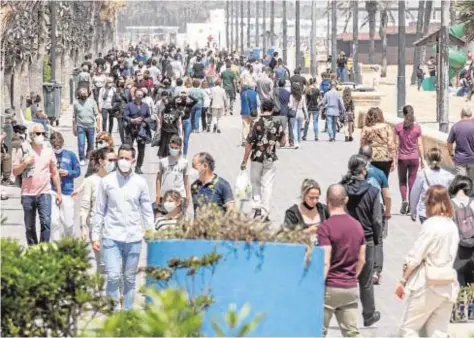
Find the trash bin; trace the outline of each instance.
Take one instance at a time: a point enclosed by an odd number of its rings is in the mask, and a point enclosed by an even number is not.
[[[43,90],[44,112],[52,124],[55,120],[58,126],[61,109],[61,87],[62,89],[61,83],[55,82],[53,83],[43,83]]]
[[[12,122],[15,118],[15,113],[14,108],[6,108],[4,113],[0,115],[1,115],[1,119],[2,131],[6,133],[6,137],[3,142],[7,146],[9,154],[12,155],[12,145],[13,129]]]

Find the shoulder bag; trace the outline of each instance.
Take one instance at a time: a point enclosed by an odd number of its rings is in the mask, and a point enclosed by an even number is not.
[[[298,103],[296,107],[296,109],[289,109],[288,114],[288,118],[294,118],[296,117],[298,108],[300,103],[302,99],[298,102]]]

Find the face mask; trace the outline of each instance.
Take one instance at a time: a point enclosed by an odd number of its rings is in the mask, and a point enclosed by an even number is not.
[[[44,136],[40,135],[39,136],[35,136],[34,139],[33,138],[35,144],[38,145],[42,145],[44,141]]]
[[[87,95],[83,95],[85,94],[81,95],[80,97],[82,100],[86,100],[87,99]]]
[[[317,206],[315,205],[312,207],[305,202],[303,202],[303,204],[305,207],[306,208],[309,210],[312,210]]]
[[[97,149],[107,148],[105,147],[107,147],[107,143],[105,142],[98,142],[97,145]]]
[[[176,207],[176,203],[174,202],[164,202],[163,206],[165,210],[169,213],[173,211]]]
[[[54,151],[57,155],[58,154],[62,153],[63,149],[64,148],[59,148],[61,149],[54,149]]]
[[[175,156],[179,155],[180,151],[179,149],[174,149],[170,147],[169,150],[171,156]]]
[[[107,174],[111,173],[112,172],[116,169],[114,163],[110,162],[108,162],[104,167],[105,171],[106,169]]]
[[[120,159],[117,164],[119,169],[122,173],[126,173],[130,172],[132,164],[131,163],[131,162],[125,159]]]

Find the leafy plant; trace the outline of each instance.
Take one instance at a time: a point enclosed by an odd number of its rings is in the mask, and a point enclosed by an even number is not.
[[[99,312],[106,312],[110,304],[101,294],[102,279],[98,276],[92,275],[88,271],[91,267],[88,261],[89,251],[86,244],[72,239],[67,239],[54,243],[44,243],[26,248],[9,239],[1,239],[1,291],[2,295],[1,310],[2,314],[1,329],[1,336],[77,336],[79,323],[85,314],[93,317]]]
[[[306,251],[305,262],[309,263],[312,251],[313,243],[309,235],[300,228],[294,230],[282,229],[276,232],[270,228],[268,224],[256,219],[251,219],[247,216],[241,213],[235,212],[224,213],[215,207],[207,206],[200,209],[198,214],[193,221],[184,219],[175,227],[169,227],[160,231],[151,231],[147,232],[145,237],[147,240],[162,239],[193,239],[216,240],[254,242],[267,242],[298,243],[306,245]]]
[[[265,315],[261,314],[256,315],[253,319],[247,320],[249,316],[250,312],[250,306],[246,303],[238,312],[235,304],[231,304],[224,318],[226,327],[221,326],[215,318],[212,322],[212,325],[217,337],[243,337],[248,335],[252,333],[256,328]]]

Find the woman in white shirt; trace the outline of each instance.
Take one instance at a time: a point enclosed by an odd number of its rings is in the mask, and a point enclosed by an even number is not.
[[[203,131],[205,131],[210,132],[211,122],[212,116],[210,108],[210,106],[212,99],[212,95],[210,87],[209,89],[209,84],[207,80],[203,80],[201,84],[201,87],[203,91],[204,96],[203,103],[203,107],[201,115],[201,122],[203,127]]]
[[[456,271],[452,268],[458,250],[459,236],[457,227],[453,220],[454,210],[447,189],[441,185],[434,185],[429,188],[424,199],[427,219],[421,226],[421,231],[406,258],[402,276],[395,290],[396,295],[401,299],[407,294],[407,300],[404,313],[400,327],[400,335],[404,337],[437,336],[446,336],[453,306],[457,299],[459,287],[457,280]]]
[[[95,208],[97,186],[101,178],[106,176],[111,172],[115,170],[115,163],[117,159],[117,155],[114,153],[114,149],[104,148],[93,151],[91,154],[91,160],[93,167],[93,174],[85,179],[83,183],[83,193],[80,205],[80,227],[83,241],[90,242],[93,215]],[[97,268],[97,273],[104,273],[104,264],[100,252],[94,251]]]
[[[298,83],[293,83],[291,87],[291,92],[289,104],[289,111],[290,123],[293,134],[294,145],[295,149],[299,148],[302,138],[302,133],[303,123],[307,117],[307,109],[305,96],[303,94],[303,90]],[[290,115],[293,111],[293,116]]]

